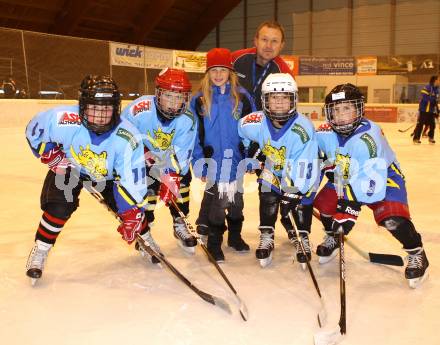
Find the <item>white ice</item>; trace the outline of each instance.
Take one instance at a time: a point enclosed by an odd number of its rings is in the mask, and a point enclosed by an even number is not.
[[[79,209],[69,221],[51,252],[42,279],[33,288],[25,274],[25,265],[41,215],[39,207],[39,195],[46,169],[30,152],[24,136],[24,128],[0,128],[1,165],[0,252],[0,344],[73,344],[167,344],[174,345],[205,344],[216,345],[273,344],[280,345],[313,344],[313,334],[318,331],[316,316],[320,305],[308,273],[292,262],[293,250],[281,225],[277,223],[275,252],[271,267],[261,269],[253,253],[258,243],[258,202],[253,175],[248,178],[245,199],[245,221],[243,235],[251,246],[251,253],[241,255],[224,248],[226,260],[222,267],[249,309],[249,322],[244,322],[238,314],[234,296],[199,247],[194,256],[185,255],[172,236],[171,218],[165,206],[157,210],[157,219],[153,234],[170,261],[199,288],[227,300],[233,309],[232,316],[203,301],[165,268],[161,270],[144,262],[134,249],[123,242],[116,231],[116,220],[90,196],[83,192]],[[401,268],[368,263],[350,248],[346,246],[347,284],[347,334],[341,343],[354,345],[417,344],[431,345],[439,344],[440,281],[439,277],[440,239],[439,219],[440,191],[438,184],[440,156],[440,143],[430,146],[425,139],[421,146],[414,146],[408,133],[399,133],[398,128],[405,128],[407,124],[383,124],[385,133],[396,152],[406,177],[411,213],[417,229],[421,232],[430,263],[430,277],[418,290],[409,289]],[[387,232],[375,225],[371,211],[365,208],[349,239],[367,251],[404,255],[399,243]],[[328,310],[328,327],[336,326],[339,318],[339,293],[338,260],[320,266],[315,255],[312,264]],[[198,213],[201,194],[201,183],[193,182],[190,221],[194,223]],[[319,223],[314,221],[311,238],[315,246],[320,243],[323,234]]]

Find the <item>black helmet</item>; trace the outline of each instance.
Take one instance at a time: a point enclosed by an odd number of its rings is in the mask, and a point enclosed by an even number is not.
[[[349,83],[338,85],[332,89],[325,99],[324,111],[328,122],[335,132],[344,135],[349,135],[357,128],[364,114],[364,97],[357,87]],[[336,117],[344,114],[344,110],[338,106],[338,110],[336,113],[336,105],[341,103],[354,106],[355,114],[352,118],[340,123]],[[352,111],[352,109],[347,109],[348,111]]]
[[[121,106],[120,94],[117,86],[114,80],[110,76],[87,75],[82,81],[79,92],[79,113],[81,121],[85,127],[94,132],[100,134],[108,131],[115,127],[118,123],[120,118]],[[89,122],[88,116],[86,111],[87,105],[113,106],[112,119],[107,123],[102,125]]]

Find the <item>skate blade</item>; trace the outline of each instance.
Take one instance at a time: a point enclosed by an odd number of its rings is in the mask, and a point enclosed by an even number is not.
[[[321,331],[314,334],[314,345],[335,345],[339,343],[342,340],[343,336],[340,329],[339,325],[334,328],[335,329]]]
[[[319,264],[325,264],[329,262],[335,258],[337,256],[338,252],[336,249],[330,256],[318,256],[318,260]]]
[[[185,246],[178,238],[177,241],[177,242],[180,248],[181,247],[184,251],[184,252],[188,254],[193,255],[195,254],[195,250],[196,246],[190,247]]]
[[[306,271],[307,269],[307,264],[305,263],[300,263],[300,265],[303,271]]]
[[[141,257],[150,264],[151,264],[156,267],[163,268],[161,264],[160,260],[155,257],[154,258],[149,254],[142,251],[140,251]]]
[[[269,257],[264,259],[258,259],[261,267],[264,268],[270,265],[272,261],[272,255],[273,257],[272,252]]]
[[[421,277],[420,278],[408,279],[409,287],[413,289],[416,289],[422,285],[424,281],[428,278],[429,275],[428,270],[426,270],[424,275]]]
[[[35,286],[36,284],[39,279],[40,278],[30,278],[31,286]]]

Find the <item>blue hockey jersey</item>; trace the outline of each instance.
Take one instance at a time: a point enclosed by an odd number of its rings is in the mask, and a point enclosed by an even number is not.
[[[346,137],[340,135],[333,131],[328,124],[322,125],[318,130],[316,135],[321,153],[327,159],[326,166],[334,166],[333,171],[335,174],[335,184],[340,186],[339,193],[342,198],[342,192],[345,199],[357,201],[366,204],[371,204],[383,200],[385,197],[389,174],[395,167],[399,167],[395,154],[388,143],[380,127],[373,122],[367,119],[363,119],[358,127],[350,136]],[[336,176],[342,176],[342,180],[337,178]]]
[[[171,120],[163,120],[157,113],[154,96],[147,95],[139,98],[132,102],[123,109],[121,117],[128,120],[138,129],[142,136],[143,143],[153,156],[157,165],[161,167],[164,173],[175,172],[181,175],[185,175],[189,170],[189,168],[197,132],[196,129],[196,123],[192,112],[188,110],[183,114]]]
[[[239,134],[243,141],[244,146],[248,147],[251,141],[258,143],[262,152],[266,157],[265,167],[260,177],[260,182],[266,185],[270,184],[273,191],[280,192],[280,188],[287,186],[292,186],[297,188],[300,193],[305,194],[313,190],[319,180],[320,171],[318,161],[318,145],[316,140],[314,127],[310,120],[301,114],[297,113],[280,129],[276,129],[262,111],[257,111],[246,116],[239,121]]]
[[[80,120],[78,106],[61,106],[37,114],[29,123],[26,129],[26,136],[29,144],[35,156],[39,157],[57,145],[61,146],[67,157],[80,171],[81,175],[94,181],[115,180],[114,195],[120,214],[136,205],[142,207],[144,198],[147,192],[145,177],[145,168],[142,145],[137,138],[139,134],[135,127],[126,121],[122,121],[111,131],[98,135],[84,127]]]

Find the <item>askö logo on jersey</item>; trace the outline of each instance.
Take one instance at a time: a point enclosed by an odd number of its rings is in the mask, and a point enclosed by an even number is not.
[[[80,114],[63,112],[64,113],[59,113],[59,118],[58,125],[62,125],[64,126],[71,125],[77,125],[81,124],[81,120],[79,116],[79,115]]]
[[[149,111],[151,107],[151,100],[143,100],[145,101],[141,101],[133,105],[132,110],[131,112],[133,116],[135,116],[140,113],[144,111]]]
[[[262,114],[254,113],[247,115],[243,120],[242,125],[244,125],[254,123],[260,123],[262,119]]]

